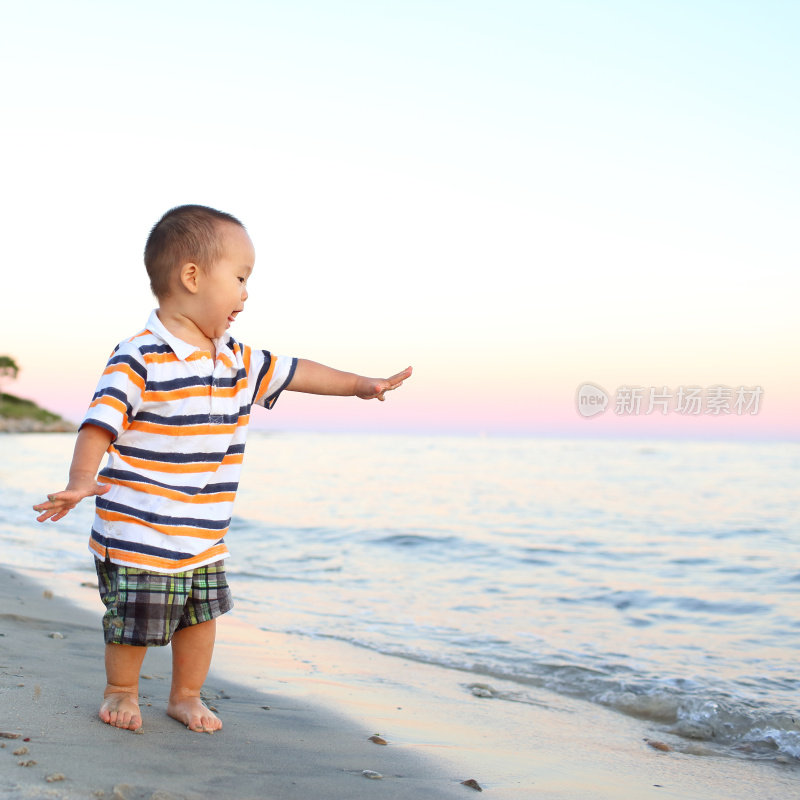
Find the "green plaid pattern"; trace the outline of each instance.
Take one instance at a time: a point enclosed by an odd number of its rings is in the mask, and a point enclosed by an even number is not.
[[[233,606],[232,596],[227,582],[223,560],[189,571],[171,574],[155,573],[95,559],[100,596],[107,609],[103,617],[105,643],[141,646],[162,646],[168,644],[177,630],[211,620],[229,611]]]

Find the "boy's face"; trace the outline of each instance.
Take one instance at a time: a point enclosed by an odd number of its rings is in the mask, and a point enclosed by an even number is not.
[[[241,311],[248,296],[246,283],[254,267],[255,253],[253,245],[245,230],[235,224],[221,223],[220,234],[222,240],[221,257],[201,279],[196,299],[198,306],[195,322],[209,339],[215,339],[223,336],[230,325]]]

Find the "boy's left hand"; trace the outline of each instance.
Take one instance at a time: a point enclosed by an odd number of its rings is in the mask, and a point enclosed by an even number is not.
[[[385,392],[393,390],[399,387],[412,373],[412,367],[409,367],[401,372],[387,379],[374,379],[364,377],[360,378],[356,390],[356,396],[362,399],[377,399],[381,401],[385,400]]]

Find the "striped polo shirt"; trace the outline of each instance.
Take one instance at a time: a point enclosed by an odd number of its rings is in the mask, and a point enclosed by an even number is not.
[[[297,360],[244,346],[227,335],[216,340],[216,362],[209,353],[178,339],[165,329],[154,310],[142,332],[115,347],[82,424],[90,423],[110,431],[114,437],[109,447],[107,465],[99,472],[100,481],[112,484],[109,492],[96,497],[96,511],[89,546],[97,558],[161,573],[174,573],[196,568],[229,556],[224,538],[229,526],[241,469],[251,406],[257,404],[270,409],[293,376]]]

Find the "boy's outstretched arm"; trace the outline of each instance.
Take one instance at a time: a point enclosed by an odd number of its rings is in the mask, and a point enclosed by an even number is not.
[[[325,395],[354,396],[364,399],[377,399],[383,402],[385,393],[398,388],[412,373],[411,366],[387,379],[371,378],[337,370],[315,362],[304,359],[299,359],[292,379],[286,388],[291,391]]]
[[[96,481],[96,476],[101,460],[113,437],[109,431],[92,424],[86,424],[81,429],[78,435],[70,468],[68,485],[63,491],[48,495],[48,500],[32,507],[35,511],[42,512],[37,518],[39,522],[60,520],[84,498],[105,493],[111,488],[109,484],[101,484]]]

